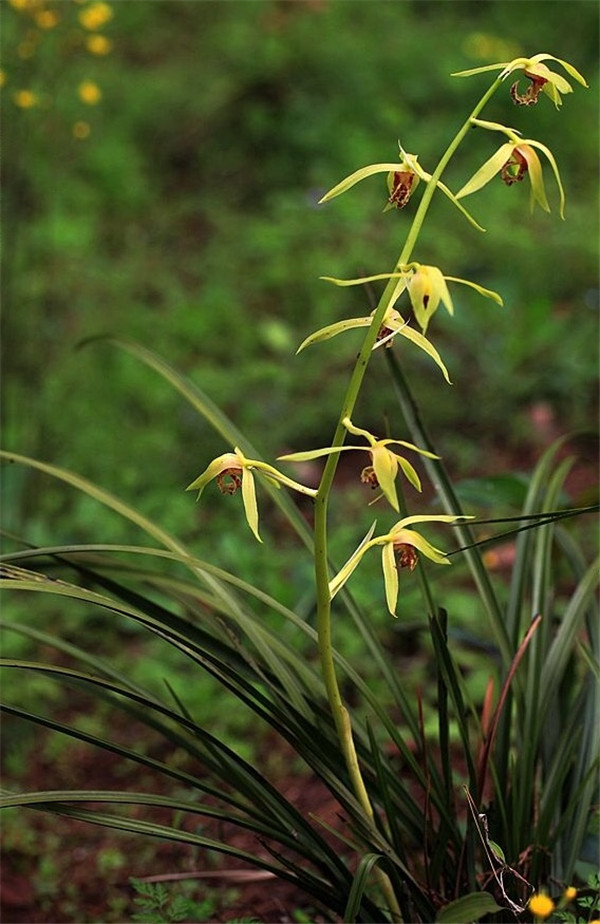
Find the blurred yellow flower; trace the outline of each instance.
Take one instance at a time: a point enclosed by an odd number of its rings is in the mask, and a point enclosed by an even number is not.
[[[0,71],[0,87],[3,87],[5,84],[7,79],[5,71],[1,70]]]
[[[88,105],[95,105],[100,101],[102,94],[97,84],[91,81],[83,81],[78,88],[78,94],[81,100]]]
[[[100,0],[81,10],[79,14],[79,20],[82,26],[91,31],[95,31],[105,25],[113,17],[113,11],[109,4]]]
[[[38,101],[37,96],[32,91],[24,89],[15,92],[13,99],[16,105],[20,108],[26,109],[34,107]]]
[[[572,901],[576,898],[577,894],[577,890],[574,886],[570,886],[565,889],[564,896],[564,900],[568,902]]]
[[[466,54],[475,59],[484,60],[491,58],[505,58],[510,59],[516,57],[519,51],[518,46],[511,42],[488,33],[474,32],[468,35],[465,39],[462,47]]]
[[[89,52],[96,55],[106,55],[112,50],[112,42],[104,36],[100,34],[93,34],[88,37],[86,41],[86,46]]]
[[[375,488],[379,487],[393,508],[399,513],[399,503],[395,483],[399,467],[413,486],[421,492],[421,484],[417,473],[411,464],[402,456],[387,447],[393,443],[431,458],[438,458],[431,453],[405,441],[392,439],[377,439],[368,431],[355,426],[349,417],[345,417],[342,422],[346,430],[351,434],[364,437],[367,441],[367,446],[346,445],[306,451],[279,456],[277,460],[302,462],[349,450],[367,451],[370,455],[372,464],[363,470],[361,481]]]
[[[91,128],[88,122],[81,120],[73,124],[72,131],[74,137],[79,140],[83,140],[90,136]]]
[[[553,912],[555,905],[552,899],[547,894],[540,892],[541,893],[534,894],[529,901],[528,906],[529,909],[534,916],[543,919],[547,917]]]
[[[53,28],[58,24],[60,17],[56,10],[41,10],[35,14],[35,22],[40,28],[49,30]]]

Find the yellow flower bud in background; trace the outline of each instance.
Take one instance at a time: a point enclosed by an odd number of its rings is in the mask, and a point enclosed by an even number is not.
[[[568,902],[572,901],[576,898],[577,894],[577,889],[572,886],[565,888],[564,896],[564,900]]]
[[[19,108],[28,109],[37,105],[38,100],[36,95],[30,90],[23,89],[16,92],[13,97],[14,102]]]
[[[102,94],[97,84],[91,81],[83,81],[78,88],[78,94],[81,101],[88,105],[95,105],[100,101]]]
[[[108,54],[112,48],[112,42],[104,36],[100,34],[94,34],[87,37],[86,44],[87,50],[91,53],[99,56]]]
[[[73,137],[79,140],[83,140],[89,137],[91,132],[91,128],[88,122],[80,120],[73,124],[72,131]]]
[[[53,10],[41,10],[35,14],[35,21],[39,28],[48,30],[54,28],[60,20],[60,17],[57,11]]]
[[[80,22],[83,27],[91,31],[95,31],[105,25],[113,17],[113,11],[109,4],[104,2],[96,2],[81,10],[78,17]]]

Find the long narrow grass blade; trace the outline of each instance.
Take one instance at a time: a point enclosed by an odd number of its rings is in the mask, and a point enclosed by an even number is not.
[[[117,755],[125,759],[132,761],[215,798],[237,810],[257,819],[263,818],[261,812],[255,812],[252,805],[237,798],[228,788],[222,791],[209,783],[206,777],[202,779],[149,756],[99,736],[90,734],[74,726],[70,726],[40,715],[31,713],[21,708],[4,703],[0,705],[0,710],[7,715],[11,715],[40,726]]]
[[[578,585],[568,604],[545,661],[541,682],[539,710],[541,718],[545,715],[550,703],[553,692],[557,689],[566,664],[572,653],[575,640],[584,618],[588,605],[593,598],[599,578],[600,557],[589,568],[583,579]]]
[[[503,684],[498,703],[490,724],[490,728],[479,759],[478,778],[478,792],[483,794],[486,784],[489,761],[496,737],[500,720],[504,710],[513,679],[532,638],[534,633],[538,629],[542,617],[538,615],[532,622],[516,653]]]
[[[406,862],[400,824],[399,814],[395,808],[384,770],[380,745],[376,740],[371,724],[367,722],[367,728],[369,736],[370,749],[378,784],[377,790],[384,809],[384,817],[389,828],[389,837],[398,855]],[[407,792],[407,799],[411,798]]]
[[[64,816],[133,834],[140,834],[205,848],[245,862],[255,867],[269,871],[274,875],[310,892],[315,898],[334,910],[342,911],[342,896],[345,892],[339,880],[330,882],[296,865],[293,873],[282,864],[274,864],[257,853],[250,853],[227,843],[205,837],[199,834],[176,827],[110,813],[94,811],[80,807],[76,808],[59,801],[38,804],[35,807]]]
[[[343,921],[349,924],[354,924],[360,908],[369,881],[370,875],[374,867],[382,858],[381,854],[373,853],[369,853],[362,858],[355,873],[343,915]]]
[[[520,627],[527,580],[535,537],[533,532],[523,532],[517,540],[515,556],[515,565],[513,569],[509,597],[506,610],[506,621],[508,633],[515,647],[521,631]],[[563,437],[546,450],[536,467],[532,475],[521,515],[525,516],[538,511],[542,504],[555,462],[556,454],[565,442],[567,437]]]
[[[253,767],[204,729],[159,703],[150,701],[113,682],[66,668],[9,659],[2,659],[2,666],[24,670],[32,670],[68,682],[74,682],[97,691],[103,689],[119,696],[112,704],[118,706],[121,699],[134,701],[170,719],[206,743],[207,748],[201,757],[217,775],[238,790],[253,805],[285,830],[298,832],[296,836],[305,838],[330,854],[330,849],[324,847],[314,830],[297,810]],[[335,864],[335,859],[330,855],[327,862]],[[217,760],[211,759],[211,753],[217,755]]]
[[[461,739],[470,782],[469,787],[472,792],[477,792],[477,778],[472,758],[467,721],[467,711],[463,695],[461,682],[437,619],[430,619],[429,623],[432,640],[437,661],[446,686],[452,699],[455,711],[457,725]]]
[[[4,558],[6,562],[29,560],[33,557],[57,556],[73,568],[81,561],[89,561],[93,553],[128,553],[179,562],[193,569],[200,568],[214,574],[217,579],[228,583],[259,601],[280,614],[313,642],[316,642],[316,630],[293,612],[259,589],[208,563],[189,556],[153,548],[119,545],[94,544],[81,546],[60,546],[25,550],[8,554]],[[401,731],[391,719],[389,713],[376,694],[351,665],[338,652],[334,652],[336,662],[364,697],[388,731],[404,760],[424,787],[426,783],[419,766]],[[245,673],[249,664],[229,647],[224,646],[223,642],[204,632],[196,624],[192,627],[184,623],[183,632],[190,632],[204,653],[212,653],[220,659],[227,657],[235,671]],[[150,601],[133,598],[130,591],[127,598],[157,618],[164,618],[166,611]],[[185,597],[193,598],[197,596],[205,602],[196,584],[180,581],[177,585]],[[398,686],[396,700],[401,703],[404,717],[410,719],[412,708],[402,687]],[[119,567],[119,573],[135,575],[135,571],[130,571],[125,564],[119,562],[112,567]],[[385,654],[377,647],[371,652],[383,659]],[[382,668],[390,671],[390,664],[389,659],[382,661]],[[398,678],[393,674],[390,678],[391,685],[398,685]],[[112,583],[112,592],[121,595],[117,585]],[[363,638],[368,645],[371,638],[368,633]],[[168,614],[168,619],[180,619],[172,614]],[[97,570],[99,562],[91,559]],[[316,680],[316,688],[312,682],[313,689],[318,688],[320,682]],[[213,601],[213,606],[219,607],[218,601]],[[110,562],[104,565],[110,568]]]

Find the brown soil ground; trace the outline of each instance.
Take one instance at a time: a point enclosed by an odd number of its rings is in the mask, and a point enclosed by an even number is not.
[[[12,821],[4,827],[0,892],[1,921],[6,924],[109,922],[130,921],[140,909],[129,877],[164,883],[172,897],[182,892],[201,906],[192,921],[316,922],[328,920],[306,893],[242,862],[191,846],[131,835],[40,811],[19,810],[21,824]],[[34,748],[26,776],[18,785],[27,790],[61,788],[127,790],[167,794],[164,778],[85,745],[67,744],[57,760],[49,761],[42,746]],[[340,825],[341,808],[318,779],[301,775],[277,780],[278,789],[305,814],[311,812],[331,825]],[[192,816],[189,829],[198,831],[199,822],[203,836],[221,839],[251,853],[269,857],[253,833],[236,828],[226,831],[221,822]],[[142,808],[136,816],[168,824],[172,823],[172,812]]]

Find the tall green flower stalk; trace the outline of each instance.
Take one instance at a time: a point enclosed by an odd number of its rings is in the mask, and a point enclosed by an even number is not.
[[[288,480],[287,485],[314,496],[314,567],[317,608],[317,637],[323,683],[351,784],[369,826],[375,830],[375,814],[363,776],[354,739],[351,718],[342,698],[336,671],[331,618],[332,601],[371,546],[383,546],[383,568],[388,608],[394,614],[398,592],[397,567],[416,567],[418,549],[436,562],[448,563],[446,556],[405,525],[430,519],[452,523],[464,519],[444,469],[417,418],[411,422],[423,448],[402,444],[423,453],[428,473],[439,492],[448,514],[436,517],[406,517],[381,538],[368,535],[335,578],[331,578],[328,535],[328,507],[338,462],[348,432],[366,436],[374,464],[365,478],[381,488],[387,500],[399,510],[393,482],[398,468],[397,456],[384,447],[395,440],[379,440],[352,424],[352,417],[373,351],[401,334],[431,356],[449,381],[447,370],[433,345],[423,336],[440,301],[450,313],[454,312],[446,281],[463,282],[501,304],[501,297],[467,280],[444,276],[441,270],[410,261],[436,189],[442,192],[477,230],[483,230],[458,200],[478,191],[499,170],[506,185],[520,181],[529,170],[533,200],[549,211],[539,161],[531,146],[544,150],[554,171],[561,196],[561,218],[564,210],[564,195],[558,169],[549,149],[535,141],[521,141],[514,130],[478,117],[509,74],[520,70],[531,82],[530,92],[520,95],[514,83],[511,94],[516,104],[531,105],[543,89],[558,107],[561,93],[571,92],[570,83],[549,69],[544,60],[558,61],[572,77],[585,85],[583,77],[569,64],[546,54],[454,75],[466,76],[492,69],[502,70],[455,134],[431,175],[419,164],[418,157],[401,149],[400,164],[383,163],[366,166],[335,185],[320,202],[330,201],[370,175],[387,173],[389,199],[386,209],[405,207],[420,182],[426,186],[392,272],[361,279],[344,281],[325,277],[340,285],[353,285],[372,279],[388,279],[372,316],[330,325],[307,338],[299,349],[357,326],[367,329],[349,380],[331,445],[325,449],[288,455],[285,461],[296,461],[323,456],[327,458],[316,493]],[[469,131],[474,127],[503,132],[511,139],[454,195],[441,180],[445,170]],[[489,614],[504,665],[508,667],[514,654],[490,582],[465,524],[459,537],[469,549],[468,559]],[[240,464],[229,465],[229,455],[217,459],[190,487],[201,487],[218,471],[221,479],[228,475],[230,482],[220,484],[221,491],[232,494],[241,484],[248,523],[258,539],[255,495],[248,502],[248,481],[242,482]],[[422,334],[409,327],[394,306],[405,289],[409,294],[416,320],[422,328]],[[403,919],[389,879],[381,869],[375,870],[394,919]],[[399,369],[394,381],[409,420],[411,396]],[[265,474],[277,484],[285,479],[271,467],[262,465]],[[247,478],[252,464],[259,471],[260,463],[244,463]],[[410,478],[410,464],[404,459],[401,467]],[[427,584],[422,582],[433,616]]]
[[[318,643],[322,674],[338,736],[355,793],[370,823],[374,824],[374,811],[362,776],[353,738],[351,721],[341,695],[335,667],[331,620],[331,601],[328,544],[328,506],[339,456],[335,451],[329,456],[323,472],[315,500],[314,534],[315,538],[314,556],[317,603],[317,621]],[[392,276],[386,286],[375,311],[356,361],[345,395],[340,416],[332,442],[332,447],[342,447],[347,432],[343,420],[352,416],[384,316],[393,304],[398,286],[397,279]],[[426,187],[393,271],[397,274],[410,259],[438,183],[446,167],[472,125],[472,120],[478,116],[501,84],[501,78],[497,78],[480,100],[463,124],[441,158]],[[393,914],[401,920],[399,908],[385,874],[381,874],[382,884]]]

